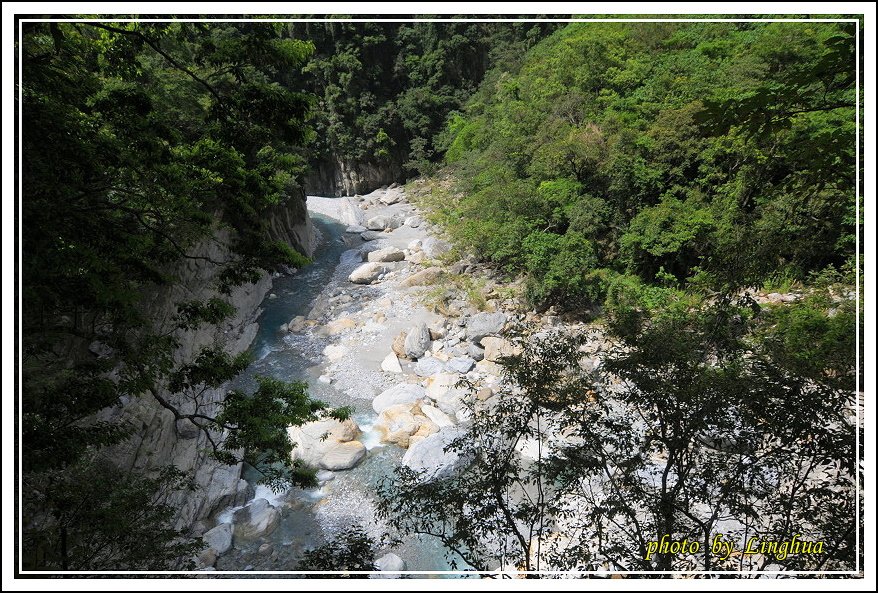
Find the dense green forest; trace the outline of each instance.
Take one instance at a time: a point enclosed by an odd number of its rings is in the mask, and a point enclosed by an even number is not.
[[[409,184],[411,197],[454,242],[457,254],[470,253],[509,280],[524,279],[527,307],[564,313],[566,319],[595,321],[625,348],[605,366],[634,387],[620,399],[672,427],[664,438],[689,482],[651,502],[633,481],[612,494],[613,509],[653,505],[657,533],[710,528],[671,516],[670,503],[711,502],[712,487],[748,474],[758,485],[727,496],[749,514],[752,492],[778,493],[741,448],[733,466],[714,450],[691,456],[688,443],[706,430],[749,430],[788,447],[765,456],[765,472],[831,459],[852,476],[861,470],[850,460],[853,432],[843,415],[853,381],[858,306],[855,300],[857,214],[854,27],[853,23],[352,23],[45,23],[26,23],[21,45],[22,145],[22,394],[24,558],[29,569],[183,568],[200,545],[179,537],[168,495],[191,487],[191,477],[169,467],[146,474],[119,468],[103,454],[140,428],[107,421],[101,412],[146,396],[200,432],[229,434],[210,451],[222,463],[251,462],[271,486],[315,485],[315,470],[292,460],[287,426],[350,413],[309,398],[305,385],[260,378],[255,393],[233,392],[208,414],[187,403],[239,376],[251,359],[206,346],[189,362],[176,358],[184,334],[234,318],[231,294],[268,273],[309,265],[307,254],[276,235],[268,219],[281,209],[304,215],[304,178],[323,162],[340,159],[384,167]],[[456,444],[475,458],[505,439],[520,439],[532,421],[558,412],[563,430],[586,430],[580,447],[539,468],[476,463],[467,478],[437,486],[403,473],[395,486],[384,484],[384,517],[402,531],[424,533],[475,508],[487,517],[498,510],[484,492],[532,479],[570,486],[593,471],[608,441],[634,466],[648,457],[627,427],[634,422],[568,400],[590,389],[591,377],[571,377],[581,343],[553,343],[504,362],[518,390],[492,413],[474,412],[470,440]],[[824,525],[841,565],[855,556],[849,518],[855,502],[817,488],[807,505],[788,495],[789,516],[770,525],[780,531],[830,505]],[[177,285],[183,265],[212,267],[214,296],[179,300],[162,324],[149,317],[150,294]],[[470,531],[459,529],[444,543],[466,550],[468,563],[490,567],[494,557],[479,542],[508,535],[510,524],[485,522]],[[367,560],[337,551],[327,560],[317,552],[305,560],[321,570]],[[629,567],[667,570],[671,565],[639,565],[621,540],[611,542]],[[602,533],[605,509],[596,503],[589,527]],[[542,518],[552,503],[542,501],[519,515]],[[218,252],[202,248],[220,235],[228,240]],[[371,544],[359,533],[354,546],[368,556]],[[764,304],[767,292],[792,297]],[[794,450],[808,435],[807,456]],[[393,494],[403,484],[407,500]]]
[[[452,115],[441,140],[456,183],[433,196],[440,219],[464,245],[512,273],[525,273],[530,277],[529,294],[535,303],[575,309],[600,303],[620,285],[638,282],[705,291],[788,284],[830,267],[852,277],[856,226],[854,189],[854,27],[840,24],[758,23],[597,23],[568,25],[529,52],[519,73],[495,69],[463,111]]]
[[[314,471],[291,464],[286,426],[312,419],[323,405],[307,398],[303,385],[264,380],[252,398],[232,395],[210,415],[197,408],[200,394],[235,377],[248,365],[247,355],[232,356],[218,346],[205,346],[192,361],[177,361],[175,353],[185,332],[222,322],[236,313],[228,297],[237,286],[258,280],[267,271],[308,264],[308,258],[269,232],[268,216],[277,207],[305,212],[300,178],[306,167],[305,147],[313,134],[305,123],[313,99],[287,84],[313,51],[311,43],[285,35],[281,26],[256,27],[236,24],[33,23],[24,28],[23,51],[23,287],[23,491],[29,526],[25,534],[25,565],[65,569],[162,568],[178,563],[194,548],[166,525],[175,511],[165,503],[169,492],[190,487],[189,477],[171,468],[146,477],[122,470],[105,458],[105,447],[125,441],[137,428],[93,416],[131,397],[152,397],[179,422],[190,422],[200,431],[231,430],[231,438],[214,444],[214,456],[230,464],[254,454],[268,467],[267,481],[311,483]],[[177,284],[181,260],[214,270],[215,296],[203,300],[179,299],[169,321],[149,318],[148,290]],[[213,253],[197,247],[219,234],[228,234],[228,245]]]
[[[515,68],[526,50],[561,25],[552,21],[510,23],[461,21],[408,23],[339,21],[326,23],[300,22],[290,24],[291,34],[314,44],[314,54],[301,72],[299,84],[316,98],[311,120],[315,133],[314,141],[309,145],[309,157],[313,165],[337,159],[369,164],[388,170],[400,180],[412,175],[431,171],[443,154],[435,142],[450,112],[461,108],[476,89],[487,71],[495,67],[506,69]]]

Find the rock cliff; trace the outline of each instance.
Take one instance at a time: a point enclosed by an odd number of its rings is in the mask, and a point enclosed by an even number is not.
[[[305,180],[305,188],[308,194],[331,197],[348,196],[367,193],[385,185],[401,181],[403,176],[401,167],[397,163],[379,164],[368,162],[356,162],[345,159],[336,158],[331,160],[321,162],[315,166],[314,170]]]
[[[205,521],[213,514],[231,504],[243,504],[248,499],[247,484],[241,477],[241,464],[229,467],[210,458],[208,438],[188,421],[175,421],[172,413],[162,407],[151,397],[145,395],[123,403],[122,407],[112,412],[118,419],[128,421],[134,428],[135,436],[114,449],[114,460],[122,466],[147,471],[171,464],[193,474],[198,487],[196,491],[176,493],[170,502],[179,509],[176,519],[176,528],[192,527],[196,536],[208,526]],[[218,264],[229,256],[229,232],[221,231],[210,240],[202,242],[191,254],[197,257],[183,260],[173,270],[177,283],[148,291],[143,301],[147,313],[157,329],[170,327],[176,312],[175,303],[186,300],[203,300],[219,295],[214,288],[220,268]],[[247,350],[256,334],[260,304],[271,288],[272,278],[267,272],[258,282],[237,287],[227,299],[236,307],[235,316],[219,324],[176,333],[180,344],[175,356],[177,363],[191,361],[204,346],[218,345],[233,355]],[[302,194],[293,204],[273,210],[268,221],[271,238],[283,240],[304,254],[311,256],[315,247],[314,232]],[[226,395],[227,386],[204,393],[202,412],[212,414]],[[177,406],[182,403],[166,392],[164,396]]]

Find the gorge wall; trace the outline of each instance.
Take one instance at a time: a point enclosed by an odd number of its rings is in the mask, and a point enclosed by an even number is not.
[[[173,413],[146,394],[128,401],[111,412],[115,419],[130,423],[134,429],[134,436],[112,450],[113,460],[121,466],[148,472],[171,464],[194,476],[197,489],[193,492],[175,492],[169,503],[178,509],[175,525],[179,530],[192,527],[193,535],[199,535],[205,528],[204,521],[217,511],[231,504],[239,504],[248,500],[247,484],[241,477],[242,465],[229,466],[218,462],[210,456],[211,445],[206,435],[188,420],[175,421]],[[143,301],[148,315],[158,330],[171,327],[176,310],[175,303],[188,300],[202,300],[221,295],[214,289],[221,266],[209,262],[220,262],[229,256],[229,232],[221,231],[209,241],[202,242],[191,254],[201,259],[189,258],[181,261],[174,269],[177,283],[148,291]],[[227,298],[236,310],[234,316],[217,325],[205,325],[196,329],[176,332],[180,345],[175,354],[175,363],[191,362],[203,347],[217,345],[233,355],[243,352],[249,347],[258,330],[257,318],[261,311],[260,304],[271,288],[273,278],[267,273],[257,282],[236,287]],[[303,192],[298,199],[273,211],[268,221],[271,237],[285,242],[310,257],[315,249],[315,233],[306,209],[305,197]],[[228,385],[205,391],[199,402],[199,412],[213,415],[228,392]],[[184,413],[193,411],[194,401],[182,402],[175,394],[161,393]]]
[[[356,161],[336,156],[314,164],[313,172],[305,178],[305,189],[307,194],[328,197],[350,196],[365,194],[383,186],[403,181],[403,174],[402,167],[394,161],[380,164],[364,161]]]

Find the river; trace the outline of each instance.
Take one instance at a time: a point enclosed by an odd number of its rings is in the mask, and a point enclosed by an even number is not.
[[[350,389],[350,382],[340,380],[328,385],[318,379],[323,372],[324,349],[331,340],[314,329],[297,333],[280,332],[279,327],[299,315],[307,317],[315,308],[319,311],[332,296],[352,294],[345,306],[354,312],[375,296],[368,286],[354,286],[348,280],[348,274],[363,261],[358,248],[364,243],[358,234],[345,233],[345,226],[326,216],[312,212],[311,216],[319,238],[312,264],[293,275],[276,277],[271,294],[262,303],[258,333],[250,349],[255,359],[234,387],[255,390],[254,376],[268,376],[287,381],[307,381],[310,395],[334,407],[349,406],[354,409],[353,417],[363,432],[359,439],[369,451],[365,460],[353,469],[335,472],[334,478],[319,488],[305,490],[297,488],[277,493],[257,484],[254,498],[265,498],[282,512],[279,527],[259,541],[236,544],[236,548],[218,559],[216,570],[294,570],[303,552],[322,543],[358,524],[374,537],[379,537],[385,529],[374,516],[375,486],[399,464],[404,452],[398,446],[381,444],[378,433],[372,427],[377,417],[371,405],[375,389]],[[405,560],[407,570],[426,571],[451,571],[443,546],[433,538],[409,538],[391,550]],[[251,467],[242,476],[254,485],[259,476]],[[219,522],[231,521],[235,507],[220,513]]]

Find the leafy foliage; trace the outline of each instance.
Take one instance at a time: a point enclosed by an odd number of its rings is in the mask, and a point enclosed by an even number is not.
[[[461,107],[474,91],[488,69],[495,63],[513,64],[517,55],[559,25],[554,23],[428,22],[398,23],[329,21],[325,23],[305,22],[288,25],[294,36],[307,38],[315,44],[315,54],[304,69],[301,84],[319,97],[312,120],[316,133],[312,156],[313,163],[344,161],[378,166],[395,171],[399,177],[412,173],[431,171],[441,156],[441,148],[436,138],[449,113]]]
[[[121,566],[131,570],[167,570],[169,566],[184,570],[193,568],[187,559],[201,548],[200,541],[183,539],[178,531],[170,527],[177,510],[168,498],[176,492],[190,490],[192,486],[187,477],[174,468],[167,468],[150,478],[120,469],[105,459],[83,458],[67,469],[25,474],[25,484],[30,495],[24,498],[25,515],[30,526],[24,533],[24,566],[40,567],[45,570],[118,570]]]
[[[228,407],[206,408],[201,396],[235,377],[249,362],[245,356],[233,357],[217,346],[208,346],[191,362],[176,359],[184,332],[223,322],[235,313],[227,297],[237,287],[287,265],[302,266],[309,260],[271,233],[269,215],[279,208],[304,210],[300,179],[307,166],[302,149],[312,136],[305,123],[312,99],[288,84],[314,49],[310,43],[284,35],[279,27],[232,23],[173,23],[35,22],[23,27],[22,57],[23,291],[22,332],[24,496],[35,509],[26,541],[37,548],[24,551],[38,568],[165,568],[187,549],[177,532],[167,526],[174,509],[150,500],[179,483],[169,469],[155,478],[92,464],[103,447],[121,443],[132,431],[106,410],[141,395],[151,396],[180,422],[190,422],[203,431],[221,458],[229,463],[261,446],[271,447],[274,462],[283,454],[287,425],[304,421],[319,404],[309,401],[300,386],[268,385],[245,405],[235,396]],[[169,295],[184,264],[198,266],[214,281],[214,296],[201,301],[182,300],[171,319],[154,319],[150,299],[164,289]],[[140,517],[143,527],[132,526],[127,517]],[[278,468],[271,477],[277,484],[282,472]],[[228,434],[235,448],[221,444]]]
[[[367,534],[362,527],[354,526],[325,544],[305,552],[302,559],[297,566],[297,570],[318,572],[323,571],[378,571],[377,567],[372,560],[375,556],[378,546],[378,542]],[[324,578],[330,576],[334,578],[369,578],[364,574],[318,575],[310,573],[306,578]]]
[[[650,283],[661,269],[683,283],[697,275],[702,286],[720,292],[758,286],[778,274],[804,281],[810,272],[844,265],[852,256],[855,230],[854,157],[855,153],[853,27],[844,23],[775,23],[573,23],[532,47],[518,68],[495,67],[461,112],[450,117],[444,136],[446,159],[458,181],[459,200],[437,215],[462,244],[513,273],[526,273],[531,279],[534,304],[581,306],[583,300],[600,303],[615,274],[633,274]],[[568,285],[559,291],[554,273],[542,274],[547,246],[567,262]],[[592,245],[593,257],[562,252],[563,236],[572,243]]]
[[[774,345],[761,338],[775,320],[755,314],[745,305],[724,302],[702,307],[657,307],[638,323],[625,323],[597,372],[585,357],[598,335],[543,333],[518,338],[522,353],[501,360],[508,384],[494,399],[471,405],[471,424],[445,449],[466,463],[444,481],[403,467],[380,487],[381,513],[401,532],[439,537],[455,560],[477,570],[635,570],[795,570],[849,569],[854,560],[853,479],[859,469],[850,456],[854,435],[850,388],[825,366],[821,375],[799,373],[793,356],[796,344]],[[707,551],[717,532],[738,543],[754,536],[767,540],[805,539],[824,542],[825,554],[772,555],[719,557]],[[666,534],[671,541],[699,542],[701,553],[647,555],[647,544]],[[837,337],[830,328],[811,335],[828,341]]]

